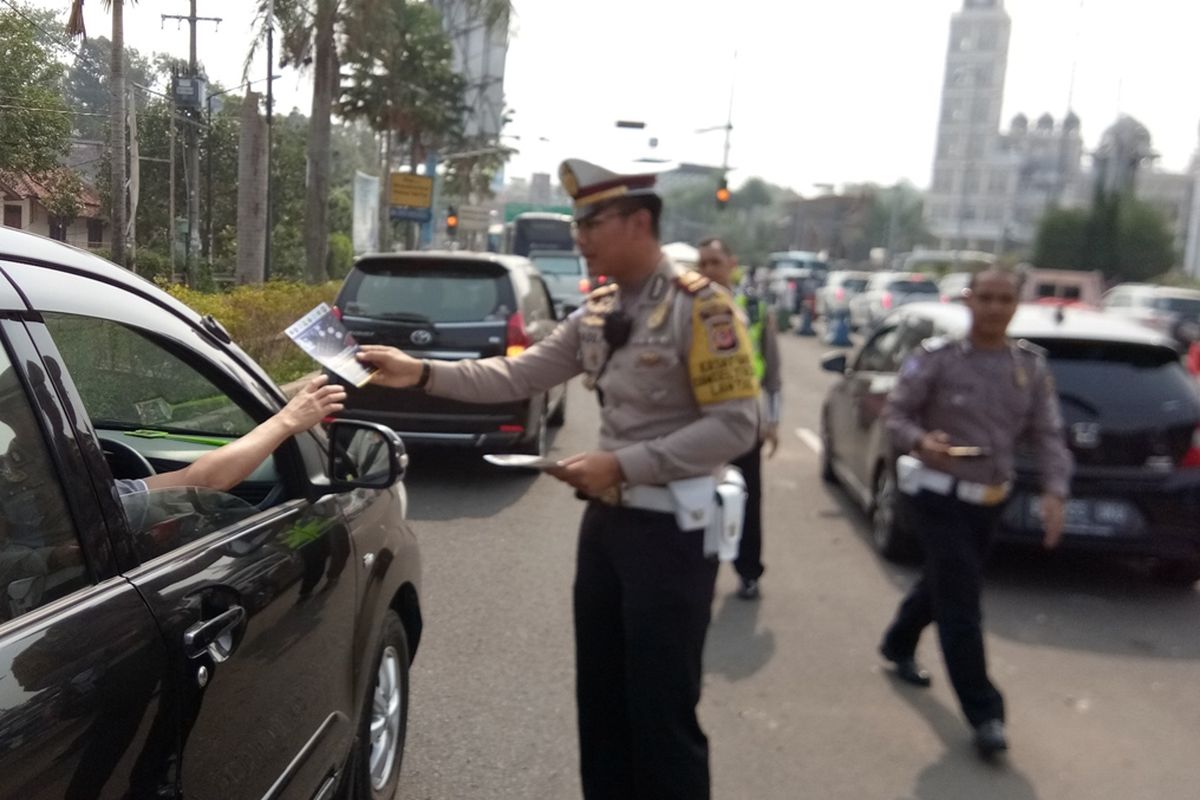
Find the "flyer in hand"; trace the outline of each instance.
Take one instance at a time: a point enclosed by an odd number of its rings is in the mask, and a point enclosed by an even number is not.
[[[285,333],[313,358],[336,375],[357,387],[361,387],[369,381],[375,370],[356,360],[360,346],[327,304],[322,303],[286,329]]]

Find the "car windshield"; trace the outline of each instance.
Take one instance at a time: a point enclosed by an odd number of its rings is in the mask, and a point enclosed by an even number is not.
[[[585,273],[581,265],[581,258],[572,256],[539,256],[531,259],[540,272],[547,275],[564,275],[579,276]]]
[[[349,278],[338,301],[346,314],[365,317],[427,320],[434,323],[451,323],[503,319],[512,311],[512,294],[504,272],[435,265],[428,267],[369,273],[357,269]]]
[[[1176,354],[1168,348],[1106,342],[1088,342],[1044,340],[1036,342],[1048,350],[1048,360],[1065,407],[1077,406],[1089,414],[1110,419],[1138,420],[1160,413],[1168,403],[1195,403],[1194,389]]]
[[[1176,297],[1160,297],[1155,299],[1154,306],[1156,309],[1180,314],[1187,316],[1195,316],[1200,317],[1200,298]]]
[[[889,290],[898,294],[938,294],[938,287],[931,281],[898,280],[900,281],[894,281],[889,284]]]

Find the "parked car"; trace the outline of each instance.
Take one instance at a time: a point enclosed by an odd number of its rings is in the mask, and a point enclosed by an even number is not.
[[[184,467],[205,453],[247,432],[283,406],[284,394],[211,317],[202,317],[144,279],[88,253],[20,231],[0,227],[0,624],[0,764],[5,796],[36,800],[74,796],[133,797],[314,798],[352,789],[360,798],[391,796],[399,779],[407,720],[409,666],[422,634],[418,546],[405,521],[402,445],[390,430],[367,423],[337,421],[291,438],[245,482],[227,492],[195,489],[158,490],[119,500],[114,479],[133,479]]]
[[[1052,305],[1080,305],[1094,308],[1098,308],[1101,304],[1104,287],[1103,274],[1098,271],[1086,271],[1036,268],[1027,270],[1020,299],[1024,302],[1034,302]]]
[[[1200,530],[1195,523],[1195,509],[1200,500],[1200,400],[1169,339],[1142,327],[1084,309],[1064,310],[1027,305],[1020,307],[1009,332],[1045,348],[1057,386],[1068,444],[1077,463],[1067,506],[1063,547],[1154,559],[1160,579],[1190,585],[1200,578]],[[892,558],[912,550],[913,537],[895,513],[895,456],[879,416],[902,361],[929,336],[962,336],[969,328],[969,311],[961,305],[923,303],[906,306],[887,319],[850,361],[844,354],[826,356],[822,366],[843,376],[829,391],[821,412],[824,478],[838,481],[871,517],[874,543],[882,554]],[[1042,534],[1036,515],[1039,482],[1032,451],[1019,449],[1015,489],[1003,515],[1001,541],[1035,544]]]
[[[1102,305],[1107,313],[1132,320],[1173,338],[1181,345],[1186,345],[1200,337],[1200,291],[1145,284],[1126,283],[1117,285],[1103,296]]]
[[[954,272],[944,275],[938,282],[938,290],[942,302],[955,302],[960,303],[965,301],[973,273],[967,272]]]
[[[782,251],[769,254],[767,261],[768,300],[778,309],[787,313],[798,313],[805,304],[815,311],[816,292],[824,285],[830,266],[815,253],[804,251]]]
[[[864,290],[871,276],[871,272],[840,270],[829,272],[825,284],[816,294],[816,314],[823,318],[832,312],[847,312],[852,298]]]
[[[866,287],[849,301],[850,319],[851,328],[855,330],[870,330],[883,318],[901,305],[938,298],[939,292],[937,284],[923,273],[889,272],[873,273]]]
[[[558,324],[549,288],[533,264],[524,257],[472,252],[420,253],[373,254],[357,260],[334,301],[349,332],[361,343],[396,346],[417,357],[455,361],[518,354],[551,334]],[[565,385],[529,400],[476,404],[434,397],[419,389],[397,390],[368,385],[351,393],[341,417],[382,423],[397,431],[408,445],[468,447],[487,452],[546,454],[548,448],[547,427],[562,423],[565,412]]]
[[[577,251],[536,251],[530,254],[530,260],[537,269],[549,290],[558,318],[562,319],[581,306],[588,293],[593,289],[588,273],[586,261]]]

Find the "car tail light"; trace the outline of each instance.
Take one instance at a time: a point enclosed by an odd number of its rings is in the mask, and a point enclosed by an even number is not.
[[[582,294],[588,294],[591,290],[591,286],[590,282],[588,278],[581,278],[578,285],[579,292]]]
[[[940,294],[939,299],[941,303],[949,303],[950,299],[948,295],[944,294]]]
[[[797,287],[797,283],[793,280],[788,280],[788,287],[789,291],[795,291]]]
[[[499,425],[499,431],[506,433],[522,433],[525,431],[525,427],[521,425],[509,424],[507,425]]]
[[[837,287],[835,294],[835,298],[839,301],[844,301],[846,293],[844,287]]]
[[[343,319],[343,312],[341,308],[336,305],[332,307],[331,312],[335,318],[339,320],[339,321]]]
[[[1200,426],[1193,433],[1191,443],[1189,448],[1179,463],[1179,467],[1184,468],[1200,468]]]
[[[884,292],[881,298],[881,305],[883,309],[888,310],[892,309],[894,305],[894,298],[892,292]]]
[[[508,317],[507,328],[507,339],[506,356],[511,357],[519,355],[529,347],[531,342],[525,326],[523,315],[519,310]]]
[[[608,279],[606,275],[601,275],[597,277],[597,281],[598,285],[603,285],[607,283]]]

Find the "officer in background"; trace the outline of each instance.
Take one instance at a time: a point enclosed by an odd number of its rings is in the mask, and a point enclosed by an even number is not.
[[[577,243],[592,276],[607,275],[613,282],[598,289],[551,336],[516,357],[451,362],[416,360],[390,347],[364,347],[360,359],[380,369],[373,381],[390,387],[419,387],[431,394],[463,401],[500,402],[530,397],[585,372],[585,385],[596,390],[602,408],[599,449],[564,459],[550,472],[588,499],[580,530],[574,591],[577,694],[583,791],[586,798],[709,798],[708,743],[695,714],[702,684],[702,652],[710,615],[718,561],[705,555],[703,530],[683,530],[677,521],[672,481],[711,475],[753,446],[757,430],[757,385],[749,339],[729,296],[697,273],[680,274],[659,248],[659,219],[662,206],[651,175],[620,175],[580,160],[567,160],[560,169],[561,184],[574,201]]]
[[[739,599],[756,600],[760,595],[759,581],[765,569],[762,563],[761,465],[763,444],[767,445],[767,457],[772,459],[778,447],[778,433],[781,402],[781,375],[776,322],[766,302],[759,298],[752,286],[736,293],[736,301],[742,311],[754,351],[755,374],[761,385],[765,402],[765,420],[760,432],[759,440],[752,449],[734,461],[733,465],[741,470],[745,479],[747,491],[744,525],[737,558],[733,564],[740,578]],[[733,292],[737,267],[736,257],[724,241],[714,236],[699,242],[699,272],[717,284]]]
[[[920,633],[935,621],[946,667],[980,754],[988,758],[1007,748],[1004,700],[989,678],[985,659],[980,598],[985,558],[1012,484],[1015,446],[1019,437],[1029,437],[1036,451],[1043,491],[1040,504],[1046,548],[1055,548],[1063,532],[1064,500],[1068,491],[1073,462],[1061,435],[1061,416],[1053,379],[1041,350],[1025,342],[1013,342],[1005,336],[1020,296],[1021,275],[991,268],[973,276],[966,303],[973,317],[968,335],[960,340],[930,339],[904,363],[883,413],[895,452],[915,455],[897,460],[897,480],[903,505],[925,548],[925,573],[902,603],[880,646],[882,655],[895,664],[897,677],[919,686],[929,686],[930,676],[913,660]]]

